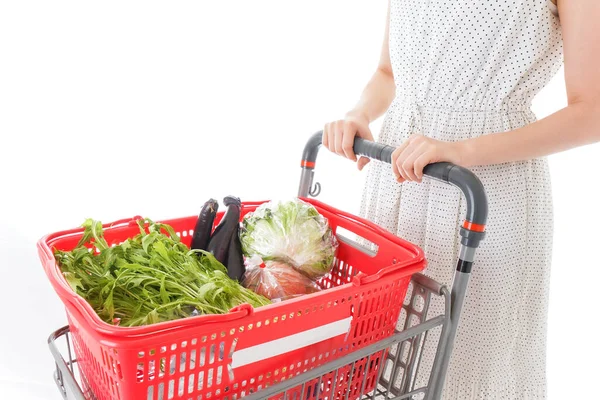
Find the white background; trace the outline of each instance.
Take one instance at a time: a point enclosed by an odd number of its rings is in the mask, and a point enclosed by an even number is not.
[[[143,2],[22,1],[2,2],[0,14],[0,399],[59,399],[51,378],[53,363],[45,342],[48,334],[66,323],[59,300],[47,281],[37,257],[35,242],[44,234],[77,226],[87,217],[108,221],[138,215],[159,219],[197,214],[205,199],[233,194],[250,201],[295,195],[302,147],[306,139],[327,121],[341,117],[356,100],[377,63],[384,25],[386,1],[312,1]],[[550,400],[565,398],[589,398],[597,387],[598,333],[593,322],[597,315],[597,284],[600,280],[597,254],[600,219],[597,203],[599,145],[551,156],[556,216],[555,248],[551,292],[548,371]],[[356,213],[362,177],[349,162],[324,154],[319,161],[318,178],[324,185],[322,200]],[[535,100],[534,109],[540,119],[566,105],[562,71]],[[372,128],[377,132],[380,120]]]

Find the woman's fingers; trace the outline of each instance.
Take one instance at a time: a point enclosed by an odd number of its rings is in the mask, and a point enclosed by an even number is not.
[[[370,161],[371,160],[367,157],[360,157],[357,163],[357,166],[360,172]]]
[[[396,148],[392,154],[391,161],[392,169],[394,174],[396,178],[399,182],[404,181],[404,177],[399,167],[401,163],[399,165],[398,161],[400,157],[405,150],[410,144],[409,140],[403,142],[400,146]]]
[[[334,123],[335,129],[335,135],[334,133],[335,139],[335,153],[341,156],[344,156],[343,147],[342,149],[344,131],[343,130],[343,121],[337,121]]]
[[[405,151],[403,155],[406,154],[402,161],[398,161],[401,163],[401,168],[404,172],[403,176],[408,180],[413,181],[420,181],[415,169],[415,161],[421,157],[425,152],[427,148],[427,144],[423,142],[424,143],[416,143],[410,148]]]
[[[368,126],[369,122],[365,116],[358,113],[354,112],[346,115],[345,119],[332,122],[325,124],[322,141],[323,146],[335,153],[341,156],[356,162],[358,161],[353,149],[354,144],[354,140],[357,135],[368,140],[374,140]],[[359,169],[362,169],[369,161],[365,159],[359,163]]]
[[[393,172],[399,182],[410,181],[421,181],[423,174],[423,168],[431,161],[433,152],[432,145],[428,139],[421,135],[412,135],[395,150],[392,155],[392,166]],[[428,155],[423,157],[424,153]]]
[[[323,146],[329,150],[330,150],[329,145],[329,140],[328,135],[330,123],[326,123],[323,130],[322,141]]]
[[[360,126],[357,128],[359,128],[357,132],[357,136],[368,141],[374,141],[373,135],[372,134],[368,126]],[[361,157],[358,159],[357,166],[360,172],[361,171],[362,171],[366,165],[371,161],[368,157]]]
[[[334,122],[330,124],[329,135],[329,148],[334,154],[335,152],[335,122]]]
[[[323,144],[329,151],[334,152],[335,152],[335,129],[334,122],[330,122],[325,125],[325,127],[323,139]]]
[[[343,123],[342,145],[341,143],[343,153],[345,157],[353,161],[357,161],[356,155],[354,153],[353,147],[354,143],[354,139],[357,133],[357,128],[355,124],[351,122],[347,121]]]
[[[429,151],[422,153],[414,162],[414,170],[415,174],[417,177],[419,182],[422,181],[423,175],[424,175],[423,171],[425,167],[431,163],[433,158],[433,153],[430,151]]]

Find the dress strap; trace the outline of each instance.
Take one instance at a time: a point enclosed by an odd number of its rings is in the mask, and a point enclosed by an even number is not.
[[[548,5],[552,13],[557,16],[559,15],[557,4],[556,1],[558,0],[548,0]]]

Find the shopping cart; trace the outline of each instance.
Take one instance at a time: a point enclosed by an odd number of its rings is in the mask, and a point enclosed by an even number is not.
[[[281,370],[281,378],[257,391],[250,390],[234,396],[215,392],[212,399],[234,399],[243,398],[247,400],[268,399],[299,400],[313,399],[334,400],[365,399],[405,399],[436,400],[440,399],[476,250],[483,238],[487,212],[487,200],[483,186],[476,176],[466,169],[449,163],[436,163],[426,167],[424,172],[428,177],[459,187],[466,199],[466,219],[460,230],[462,238],[460,252],[451,290],[420,273],[410,275],[410,285],[394,332],[353,351],[347,351],[331,361],[292,371]],[[72,400],[87,400],[96,398],[78,365],[69,326],[65,326],[52,334],[47,341],[56,363],[54,378],[64,398]],[[310,138],[304,150],[301,166],[302,171],[298,196],[302,198],[315,197],[320,193],[320,184],[313,184],[316,157],[321,143],[322,132],[318,132]],[[390,163],[394,148],[356,138],[354,146],[355,154]],[[432,331],[439,333],[438,343],[428,343],[435,346],[436,356],[428,372],[421,367],[421,355]],[[169,399],[202,400],[206,398],[187,393],[183,384],[177,389],[159,392],[158,400]],[[340,241],[368,255],[373,249],[360,242],[338,234]],[[433,316],[427,314],[433,301],[443,302],[443,313]],[[122,400],[147,400],[135,398]],[[418,386],[417,382],[428,382]],[[148,398],[155,399],[151,393]]]

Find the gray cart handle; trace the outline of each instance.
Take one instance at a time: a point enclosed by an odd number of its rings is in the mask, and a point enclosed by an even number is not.
[[[440,400],[447,370],[452,352],[458,324],[466,293],[476,251],[485,234],[485,227],[488,211],[487,197],[483,185],[476,175],[467,169],[450,163],[443,162],[430,164],[424,168],[424,174],[429,177],[458,187],[464,195],[467,203],[466,220],[460,229],[461,241],[460,252],[452,286],[450,312],[450,318],[442,330],[438,346],[438,352],[431,373],[428,392],[425,400]],[[305,147],[301,164],[302,170],[298,196],[305,197],[309,195],[316,197],[320,191],[320,186],[318,182],[313,189],[314,170],[319,149],[322,143],[323,132],[319,131],[310,137]],[[384,162],[391,163],[393,147],[369,141],[359,138],[355,138],[354,145],[355,154]]]
[[[488,206],[487,197],[483,185],[476,175],[467,169],[447,162],[441,162],[428,165],[424,169],[424,174],[429,177],[458,187],[464,195],[467,203],[466,219],[463,228],[468,237],[464,238],[463,244],[478,248],[479,241],[482,240],[488,213]],[[317,196],[321,188],[317,184],[316,189],[312,189],[312,180],[318,152],[321,145],[323,132],[319,131],[310,137],[304,149],[301,166],[303,170],[298,197]],[[384,162],[391,163],[392,154],[395,149],[394,147],[362,139],[357,137],[354,141],[354,150],[355,154]]]

